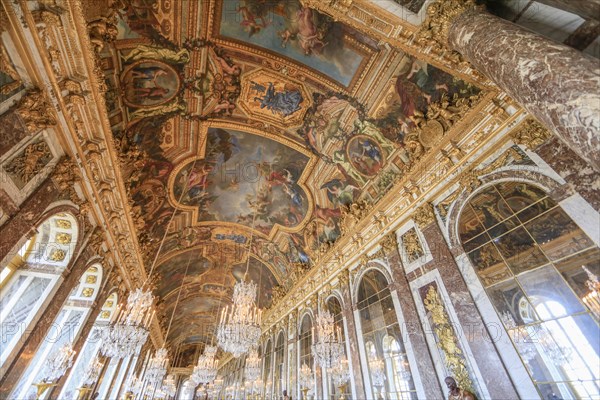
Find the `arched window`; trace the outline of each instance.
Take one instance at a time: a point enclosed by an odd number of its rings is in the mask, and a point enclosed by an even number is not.
[[[312,320],[310,314],[305,314],[302,320],[299,337],[299,369],[305,364],[312,370],[313,387],[309,389],[309,393],[316,394],[316,389],[315,366],[311,347],[313,343],[312,326]]]
[[[282,393],[282,390],[284,390],[284,381],[285,377],[284,372],[284,335],[282,331],[278,336],[276,341],[275,352],[275,387],[274,394],[279,397]]]
[[[100,329],[108,324],[114,316],[116,311],[118,298],[116,293],[112,293],[105,302],[91,330],[81,351],[78,355],[70,372],[64,387],[59,398],[66,399],[76,400],[78,397],[77,389],[83,386],[85,376],[95,357],[100,357],[99,350],[101,343],[99,335]]]
[[[345,343],[345,333],[343,320],[342,309],[341,305],[339,301],[335,296],[331,296],[326,302],[326,306],[328,310],[333,316],[334,320],[334,324],[341,334],[342,343]],[[339,398],[338,390],[330,376],[328,376],[329,388],[331,398]],[[344,396],[347,399],[351,399],[351,395],[349,393],[345,393]],[[346,358],[350,357],[346,353]],[[344,351],[346,348],[344,345]]]
[[[15,256],[0,271],[0,325],[2,332],[2,346],[0,346],[0,366],[4,365],[14,355],[18,345],[23,342],[24,336],[31,331],[30,327],[37,321],[48,304],[61,279],[61,274],[71,259],[77,240],[77,224],[75,218],[69,213],[60,213],[49,218],[38,227],[35,236],[27,240]]]
[[[271,380],[271,367],[272,345],[271,340],[269,340],[265,346],[265,350],[263,356],[263,380],[265,391],[265,396],[267,393],[267,389]]]
[[[36,389],[33,384],[40,382],[46,377],[47,359],[65,345],[74,344],[89,313],[94,300],[97,295],[102,278],[102,267],[96,264],[90,267],[82,276],[77,286],[72,290],[70,295],[63,305],[49,331],[39,347],[9,398],[24,399],[35,398]],[[50,390],[45,392],[43,398],[48,398]]]
[[[525,183],[505,182],[489,186],[470,200],[462,212],[459,224],[460,239],[491,301],[494,305],[542,398],[590,398],[600,393],[600,331],[598,325],[599,310],[595,304],[589,301],[590,291],[587,283],[600,273],[600,251],[563,210],[539,188]]]
[[[402,341],[397,339],[402,337],[390,291],[385,276],[377,270],[369,270],[364,274],[360,283],[358,294],[358,307],[360,318],[362,335],[366,355],[372,393],[376,398],[403,399],[417,399],[416,391]]]

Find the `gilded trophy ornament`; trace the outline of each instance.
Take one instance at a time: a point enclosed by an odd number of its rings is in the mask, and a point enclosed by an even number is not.
[[[446,365],[455,378],[461,388],[470,390],[473,385],[466,366],[464,356],[446,310],[435,286],[431,285],[428,290],[424,302],[425,307],[429,313],[433,324],[433,328],[437,337],[439,347],[444,354]]]
[[[49,162],[53,157],[52,153],[47,143],[43,140],[39,140],[39,141],[29,144],[20,155],[10,161],[8,165],[4,167],[5,171],[10,174],[13,179],[16,178],[23,183],[23,186],[42,171],[42,170]]]
[[[424,255],[424,251],[416,231],[413,227],[401,236],[402,245],[407,261],[410,263],[415,261],[419,258]]]

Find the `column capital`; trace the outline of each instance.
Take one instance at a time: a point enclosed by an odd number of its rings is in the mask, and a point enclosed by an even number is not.
[[[423,229],[435,221],[435,216],[432,204],[430,203],[426,203],[416,209],[412,217],[415,222],[421,230]]]
[[[519,125],[511,134],[512,137],[515,143],[524,145],[527,149],[532,151],[544,143],[554,135],[540,123],[536,120],[532,118],[529,118]]]
[[[484,8],[476,4],[475,0],[438,0],[428,5],[427,10],[426,18],[416,36],[417,40],[422,43],[433,46],[435,48],[449,48],[448,43],[448,35],[449,29],[453,21],[459,16],[467,12]]]

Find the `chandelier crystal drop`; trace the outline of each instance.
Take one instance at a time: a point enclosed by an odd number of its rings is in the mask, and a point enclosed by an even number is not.
[[[249,382],[253,382],[257,381],[260,376],[261,370],[261,359],[258,354],[257,348],[252,348],[249,352],[246,359],[246,363],[244,372],[246,380]]]
[[[218,363],[218,359],[216,358],[217,348],[216,346],[206,346],[203,353],[199,358],[197,364],[194,368],[192,373],[191,378],[196,384],[206,384],[214,381],[216,377],[217,373]]]
[[[314,379],[312,369],[305,363],[304,362],[301,368],[300,367],[299,378],[299,383],[302,388],[304,388],[308,389],[313,387],[314,383]]]
[[[246,282],[240,281],[234,287],[233,300],[233,304],[231,308],[227,307],[222,311],[217,329],[217,337],[218,345],[225,351],[232,353],[235,358],[247,353],[249,349],[257,344],[259,340],[261,332],[260,324],[261,322],[261,311],[256,306],[257,285],[253,282]]]
[[[103,356],[114,358],[124,358],[133,354],[140,349],[142,345],[146,342],[149,332],[149,326],[154,314],[151,310],[153,301],[152,293],[148,290],[143,291],[139,288],[129,294],[126,308],[120,311],[118,316],[115,322],[100,331],[100,335],[102,342],[100,350]]]
[[[165,379],[162,386],[162,390],[165,394],[167,398],[175,396],[176,392],[176,387],[175,380],[173,375],[169,374]]]
[[[76,352],[72,349],[72,345],[70,343],[63,346],[53,353],[47,359],[45,367],[45,374],[43,380],[45,382],[54,382],[61,378],[72,365],[74,356]]]
[[[370,368],[373,386],[378,387],[382,387],[386,379],[384,368],[384,362],[378,357],[376,357],[369,362],[369,368]]]
[[[331,377],[335,387],[339,387],[346,384],[350,378],[350,373],[348,364],[348,360],[344,356],[344,358],[327,370]]]
[[[86,386],[93,385],[91,384],[95,383],[99,376],[103,366],[103,363],[99,360],[97,355],[90,363],[87,367],[84,373],[83,380],[83,385]]]
[[[333,315],[327,310],[325,310],[320,312],[316,319],[317,331],[316,340],[311,346],[313,354],[319,366],[326,368],[330,368],[338,363],[344,355],[344,349],[339,328],[336,328]]]
[[[155,385],[161,382],[166,374],[167,368],[169,361],[167,349],[165,347],[161,347],[150,360],[144,376],[144,379],[151,384]]]

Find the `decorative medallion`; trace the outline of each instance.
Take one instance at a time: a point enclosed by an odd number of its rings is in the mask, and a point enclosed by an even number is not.
[[[367,177],[375,177],[385,163],[385,156],[380,145],[375,140],[368,136],[364,135],[357,135],[348,140],[346,147],[346,155],[352,166],[361,174]]]
[[[66,256],[66,252],[60,249],[53,249],[50,254],[49,257],[50,260],[55,262],[59,262],[64,260]]]
[[[123,100],[128,106],[136,108],[151,107],[163,104],[173,99],[180,89],[180,80],[176,71],[169,64],[154,60],[140,60],[128,66],[121,75],[121,85],[123,92]]]
[[[56,242],[63,245],[69,244],[71,241],[72,237],[70,234],[66,233],[57,233],[55,237]]]
[[[288,78],[284,79],[275,73],[263,70],[257,70],[243,76],[242,81],[242,92],[238,104],[247,115],[283,126],[297,126],[301,124],[307,109],[313,104],[310,94],[302,84]]]
[[[60,219],[56,219],[55,222],[56,223],[56,227],[63,229],[71,229],[72,225],[70,221],[68,220]]]

